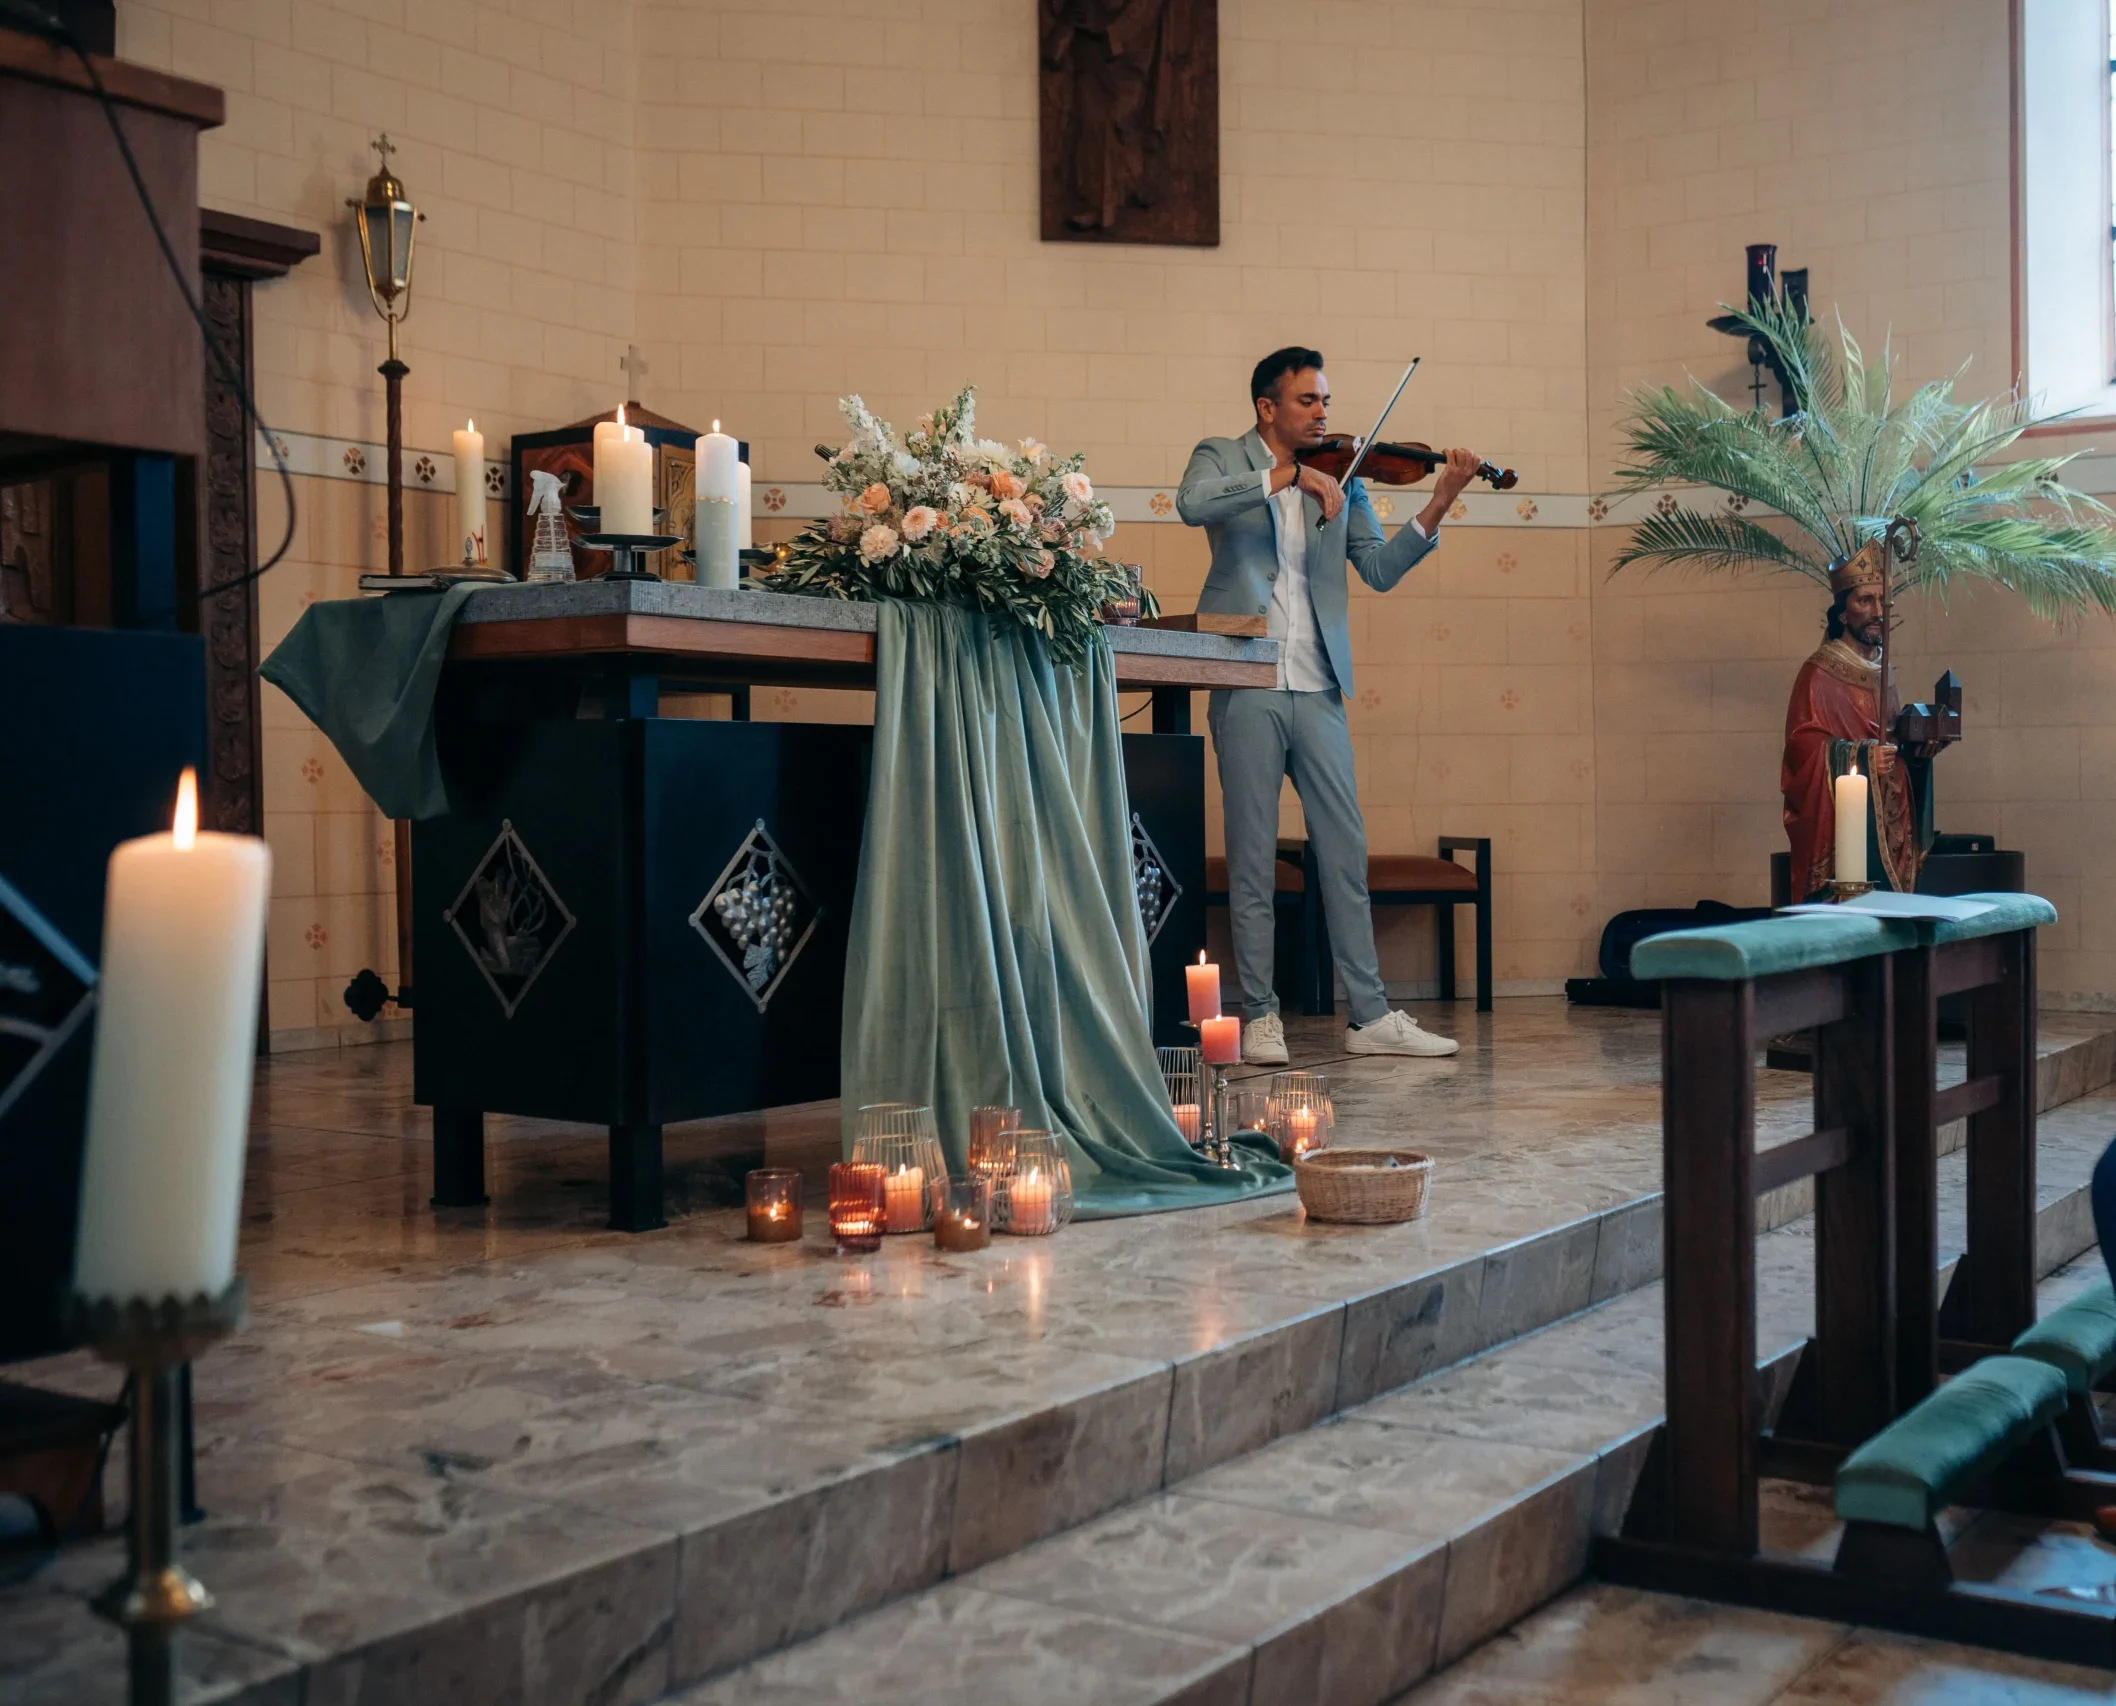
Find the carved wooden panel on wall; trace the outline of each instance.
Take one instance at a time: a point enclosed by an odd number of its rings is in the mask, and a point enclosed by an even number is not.
[[[205,379],[206,454],[203,473],[204,564],[201,579],[206,584],[242,581],[241,585],[204,601],[201,624],[206,642],[209,766],[202,817],[209,828],[232,833],[262,832],[257,756],[259,743],[255,582],[244,580],[254,561],[250,435],[240,397],[215,364],[207,363]],[[222,347],[238,358],[244,376],[250,372],[249,281],[209,269],[202,279],[203,308]]]
[[[1041,235],[1044,240],[1211,246],[1219,242],[1217,0],[1039,0]]]

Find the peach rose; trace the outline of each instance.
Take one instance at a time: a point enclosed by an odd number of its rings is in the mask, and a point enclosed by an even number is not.
[[[1009,498],[998,506],[999,512],[1017,527],[1025,531],[1033,526],[1034,519],[1026,504],[1017,498]]]
[[[938,513],[928,505],[917,505],[908,510],[904,516],[902,532],[905,538],[916,543],[926,538],[940,521]]]
[[[1032,577],[1041,579],[1049,576],[1055,566],[1055,556],[1050,550],[1040,550],[1035,561],[1027,566],[1027,571]]]
[[[1025,482],[1008,470],[994,470],[989,477],[990,488],[995,498],[1003,500],[1021,498],[1026,490]]]
[[[885,525],[877,524],[865,529],[860,538],[860,553],[863,560],[870,564],[879,563],[894,554],[899,544],[899,536],[895,530]]]
[[[876,481],[862,491],[857,500],[858,509],[869,515],[879,515],[887,512],[892,506],[892,495],[887,485]]]
[[[1047,446],[1033,438],[1026,438],[1019,443],[1020,454],[1030,462],[1040,464],[1047,456]]]

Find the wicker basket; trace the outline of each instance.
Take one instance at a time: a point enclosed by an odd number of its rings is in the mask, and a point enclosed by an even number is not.
[[[1317,1220],[1362,1224],[1384,1224],[1419,1218],[1425,1211],[1433,1158],[1418,1151],[1340,1148],[1320,1151],[1302,1157],[1295,1165],[1296,1189],[1306,1213]]]

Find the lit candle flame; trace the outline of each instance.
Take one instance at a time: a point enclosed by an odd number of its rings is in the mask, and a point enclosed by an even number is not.
[[[718,434],[721,429],[721,424],[719,419],[715,418],[712,423],[712,432]]]
[[[178,850],[190,850],[195,844],[198,817],[196,775],[192,768],[186,766],[180,777],[172,828],[174,847]]]
[[[621,428],[625,426],[625,418],[624,405],[621,404],[616,413],[616,422]]]
[[[474,419],[470,419],[466,421],[466,432],[475,432],[475,428]]]

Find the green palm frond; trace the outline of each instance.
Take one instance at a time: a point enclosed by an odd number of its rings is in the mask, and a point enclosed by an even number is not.
[[[1828,568],[1903,517],[1918,524],[1921,552],[1902,584],[1946,595],[1957,584],[1987,581],[2019,594],[2036,614],[2055,620],[2088,610],[2116,611],[2116,511],[2062,481],[2068,457],[1996,461],[2030,428],[2049,420],[2017,393],[1974,403],[1956,398],[1961,371],[1896,399],[1894,351],[1888,342],[1871,358],[1840,320],[1832,338],[1779,304],[1728,312],[1770,351],[1796,407],[1781,420],[1731,404],[1692,379],[1687,392],[1663,386],[1632,392],[1620,428],[1624,453],[1614,482],[1620,494],[1673,485],[1699,485],[1730,493],[1786,518],[1783,531],[1744,517],[1676,508],[1641,521],[1613,566],[1691,564],[1709,569],[1776,568],[1827,582]]]
[[[1636,526],[1613,567],[1620,569],[1633,563],[1683,563],[1710,570],[1740,570],[1761,567],[1799,572],[1827,586],[1828,563],[1755,522],[1739,515],[1706,513],[1678,506],[1657,511]]]

